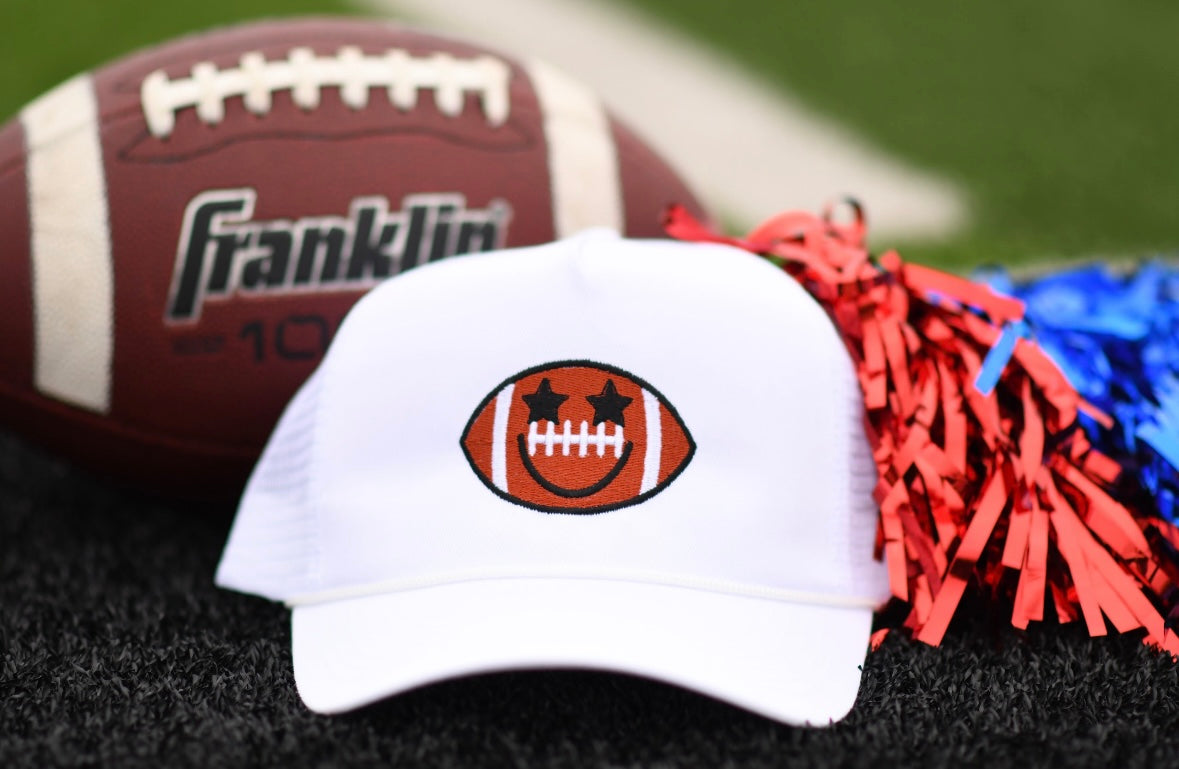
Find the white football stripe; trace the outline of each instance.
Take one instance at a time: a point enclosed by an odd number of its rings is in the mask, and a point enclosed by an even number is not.
[[[28,198],[30,211],[34,325],[34,382],[38,390],[51,397],[100,413],[109,412],[111,367],[113,350],[113,281],[107,203],[95,97],[92,80],[84,74],[61,85],[27,106],[20,115],[27,143]]]
[[[544,119],[544,130],[547,143],[555,233],[558,239],[592,227],[608,227],[621,232],[624,226],[617,155],[604,108],[592,91],[542,62],[534,61],[529,63],[529,74],[537,93]]]
[[[662,442],[661,427],[661,414],[660,401],[644,388],[642,392],[646,426],[646,449],[644,463],[644,471],[641,481],[640,494],[650,491],[657,485],[660,471]]]
[[[507,466],[507,433],[508,421],[515,384],[508,384],[497,395],[494,408],[491,467],[491,474],[494,485],[503,492],[508,493]]]

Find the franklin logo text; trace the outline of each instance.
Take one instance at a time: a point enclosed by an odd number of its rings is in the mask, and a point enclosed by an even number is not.
[[[207,191],[195,197],[186,207],[165,318],[171,324],[199,321],[204,303],[241,296],[364,290],[391,276],[422,263],[455,255],[503,248],[512,211],[506,201],[494,200],[484,209],[469,209],[462,193],[411,194],[402,200],[401,210],[390,210],[388,199],[380,196],[358,197],[351,202],[347,216],[318,216],[291,220],[253,221],[257,191],[249,188]]]

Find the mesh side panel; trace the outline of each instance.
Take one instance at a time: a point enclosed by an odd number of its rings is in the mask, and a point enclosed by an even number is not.
[[[314,564],[313,510],[309,502],[315,434],[321,378],[318,370],[306,382],[285,410],[247,485],[216,576],[216,582],[220,586],[279,600],[307,591]]]
[[[872,495],[878,481],[877,469],[865,431],[863,398],[858,384],[853,381],[846,395],[848,403],[849,454],[848,507],[851,526],[849,535],[851,584],[858,594],[879,595],[882,600],[888,595],[887,578],[882,564],[873,558],[878,515],[878,506]]]

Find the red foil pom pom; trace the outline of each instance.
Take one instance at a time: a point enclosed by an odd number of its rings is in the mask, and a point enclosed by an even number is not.
[[[865,224],[861,208],[853,202],[851,224],[797,212],[774,217],[742,239],[720,237],[677,207],[668,213],[667,232],[678,239],[728,243],[771,258],[799,281],[831,316],[852,357],[864,398],[866,429],[879,473],[874,496],[880,507],[877,556],[886,559],[892,594],[910,606],[904,625],[922,642],[939,644],[968,586],[1010,604],[1013,626],[1024,628],[1050,611],[1062,622],[1083,619],[1091,635],[1105,635],[1108,621],[1120,633],[1144,628],[1146,641],[1179,656],[1179,639],[1165,623],[1179,571],[1174,554],[1175,532],[1147,511],[1129,509],[1110,495],[1120,466],[1091,447],[1077,419],[1079,409],[1101,420],[1108,419],[1083,400],[1035,342],[1009,331],[1022,321],[1024,305],[981,284],[904,261],[893,250],[874,258],[864,246]]]

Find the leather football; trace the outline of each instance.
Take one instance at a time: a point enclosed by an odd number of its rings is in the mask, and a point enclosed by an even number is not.
[[[317,364],[349,307],[374,284],[426,262],[467,253],[547,242],[589,227],[612,227],[631,237],[660,237],[663,212],[676,202],[705,218],[701,205],[669,165],[606,109],[597,95],[543,63],[517,59],[474,44],[380,21],[302,18],[230,27],[169,42],[78,76],[41,96],[0,129],[0,229],[5,247],[0,285],[0,425],[62,453],[84,467],[151,489],[212,495],[237,493],[285,404]],[[430,334],[428,326],[388,328],[389,335]]]

